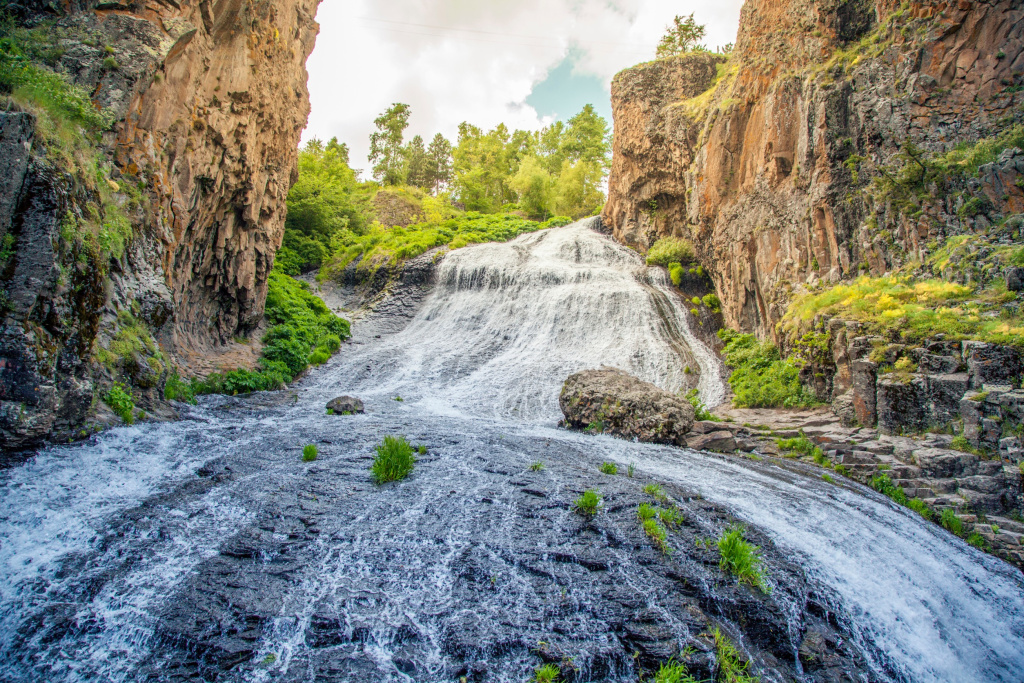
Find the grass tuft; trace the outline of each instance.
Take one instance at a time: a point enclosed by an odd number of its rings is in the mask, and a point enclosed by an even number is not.
[[[687,669],[683,664],[675,662],[674,658],[669,661],[661,664],[653,679],[653,683],[698,683],[697,680],[690,675]]]
[[[964,532],[964,523],[957,515],[955,511],[951,508],[947,508],[942,511],[940,518],[940,525],[955,535],[959,536],[963,536]]]
[[[609,462],[605,462],[601,464],[599,470],[604,474],[610,475],[614,475],[618,473],[618,468],[616,464]]]
[[[586,490],[574,503],[574,507],[577,512],[584,515],[591,516],[596,514],[602,505],[602,498],[595,490]]]
[[[748,675],[749,662],[745,660],[730,639],[722,633],[717,626],[712,633],[715,644],[718,672],[716,680],[725,683],[756,683],[760,681],[759,677]]]
[[[545,664],[535,669],[534,683],[557,683],[561,672],[557,665],[548,663],[550,664]]]
[[[413,471],[415,460],[412,447],[404,437],[387,436],[375,449],[376,453],[372,467],[372,472],[377,483],[381,484],[404,479]]]
[[[642,521],[642,526],[645,533],[659,550],[663,553],[667,555],[671,553],[671,549],[668,544],[667,539],[667,532],[664,526],[655,519],[647,519]]]
[[[135,405],[133,396],[130,390],[120,383],[116,383],[104,394],[103,399],[115,414],[119,416],[125,424],[131,425],[135,422],[134,413]]]
[[[308,444],[303,449],[303,453],[302,457],[303,461],[307,462],[311,462],[317,460],[318,456],[318,450],[317,446],[313,444]]]
[[[718,540],[717,545],[721,557],[720,562],[720,568],[736,576],[740,581],[758,589],[765,593],[769,593],[771,589],[767,582],[759,547],[753,545],[745,540],[743,527],[739,525],[734,525],[725,530]]]
[[[540,461],[536,461],[530,465],[530,470],[536,472],[542,471],[545,467],[544,463]]]

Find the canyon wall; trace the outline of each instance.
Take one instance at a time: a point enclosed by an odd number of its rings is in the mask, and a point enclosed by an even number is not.
[[[654,61],[619,73],[612,86],[615,127],[614,158],[604,219],[618,240],[644,250],[661,236],[682,236],[694,242],[699,259],[716,283],[727,325],[773,338],[794,287],[830,282],[866,273],[878,275],[926,255],[929,244],[960,232],[983,230],[1006,215],[1024,210],[1024,183],[1013,159],[964,189],[965,193],[910,214],[872,196],[869,185],[910,141],[926,152],[939,152],[997,134],[1024,119],[1024,7],[1015,0],[916,0],[902,4],[889,0],[748,0],[743,8],[736,47],[729,58],[701,53]],[[961,211],[973,195],[985,200],[985,212]]]
[[[35,2],[5,3],[3,9],[23,27],[43,26],[58,56],[52,68],[88,91],[95,105],[115,121],[91,147],[96,159],[82,160],[83,151],[60,155],[60,145],[43,141],[31,107],[19,106],[15,97],[0,116],[0,155],[13,172],[0,183],[0,238],[9,239],[14,251],[0,269],[3,300],[0,334],[0,435],[6,448],[24,447],[45,438],[65,439],[75,433],[103,388],[118,380],[133,386],[140,405],[160,411],[161,388],[173,364],[188,372],[190,362],[255,329],[262,318],[268,275],[283,237],[286,195],[296,177],[297,146],[309,112],[305,64],[319,30],[314,18],[320,0],[154,0]],[[102,244],[112,204],[132,223],[124,249],[89,250],[81,225],[102,224],[98,239]]]

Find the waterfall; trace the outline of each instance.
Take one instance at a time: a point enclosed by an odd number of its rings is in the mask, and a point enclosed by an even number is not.
[[[628,541],[636,532],[635,500],[644,481],[659,482],[676,493],[688,523],[705,536],[721,526],[721,508],[767,539],[766,562],[776,589],[769,598],[794,652],[808,618],[840,625],[865,661],[863,681],[1018,681],[1024,666],[1024,581],[1020,572],[856,484],[837,485],[774,464],[558,430],[557,392],[570,372],[607,365],[618,367],[671,391],[679,391],[699,368],[701,397],[712,405],[725,396],[717,360],[690,330],[685,309],[660,270],[648,269],[638,255],[581,224],[453,251],[438,265],[437,284],[409,323],[393,334],[363,337],[288,391],[243,398],[206,397],[179,422],[114,429],[80,445],[45,448],[0,476],[0,679],[16,681],[174,681],[215,676],[219,681],[335,680],[352,681],[525,680],[536,664],[538,643],[557,639],[579,666],[578,681],[636,681],[636,672],[614,624],[642,611],[682,643],[699,634],[678,603],[698,592],[711,606],[734,595],[718,585],[718,565],[689,562],[685,547],[664,561]],[[429,446],[408,481],[377,488],[367,474],[374,446],[387,433]],[[570,501],[586,487],[600,488],[610,504],[590,525],[572,511]],[[345,393],[365,399],[367,415],[326,416],[325,401]],[[634,466],[636,479],[597,473],[604,461]],[[302,445],[316,442],[322,455],[314,464],[301,462]],[[743,630],[725,607],[714,618]],[[806,615],[811,602],[828,614]]]

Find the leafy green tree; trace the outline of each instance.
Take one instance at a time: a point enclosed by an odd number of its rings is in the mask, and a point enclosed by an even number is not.
[[[451,144],[441,133],[437,133],[433,139],[427,151],[429,162],[429,176],[430,186],[435,195],[439,193],[453,181],[452,153],[453,149]]]
[[[405,148],[403,147],[404,133],[409,124],[411,109],[408,104],[396,103],[374,121],[378,131],[371,134],[370,140],[371,144],[369,158],[374,163],[373,170],[374,177],[385,185],[400,185],[405,183],[407,174]]]
[[[542,158],[531,155],[523,159],[516,174],[510,181],[510,187],[518,194],[520,210],[526,213],[529,217],[541,220],[545,219],[550,215],[553,204],[553,193],[555,181],[546,169]]]
[[[676,16],[658,45],[656,54],[659,59],[693,51],[707,51],[706,47],[700,42],[705,36],[706,30],[705,26],[697,24],[694,19],[692,12],[688,17]]]
[[[501,210],[504,205],[515,202],[517,198],[509,183],[519,166],[520,161],[530,150],[535,136],[525,131],[510,132],[504,124],[500,124],[493,130],[485,133],[478,127],[463,122],[459,128],[458,144],[453,152],[456,194],[468,210],[492,213]]]
[[[581,161],[592,163],[597,163],[607,168],[610,164],[610,146],[609,127],[607,121],[597,113],[592,105],[587,104],[580,113],[570,119],[562,137],[561,148],[564,159],[574,163]]]
[[[416,135],[404,151],[408,170],[406,182],[410,185],[426,189],[432,187],[431,161],[421,136]]]

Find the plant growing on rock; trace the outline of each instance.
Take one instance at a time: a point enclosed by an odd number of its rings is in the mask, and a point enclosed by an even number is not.
[[[133,396],[130,390],[120,383],[116,383],[104,394],[103,399],[111,409],[125,424],[130,425],[135,422],[134,413],[135,405]]]
[[[655,242],[648,251],[646,259],[647,264],[668,267],[672,264],[681,264],[693,262],[695,255],[692,243],[682,238],[670,237],[664,237]]]
[[[799,370],[792,361],[782,359],[776,346],[768,342],[761,342],[752,334],[742,334],[723,328],[717,335],[726,343],[723,352],[726,364],[733,370],[729,383],[735,395],[733,405],[740,408],[777,407],[808,407],[817,404],[816,399],[804,391],[799,379]]]
[[[557,665],[548,663],[550,664],[545,664],[535,669],[534,683],[557,683],[561,672]]]
[[[646,519],[642,521],[642,526],[645,533],[659,550],[663,553],[667,555],[671,553],[671,549],[667,541],[667,532],[664,526],[655,519]]]
[[[586,516],[592,516],[596,514],[602,505],[602,498],[595,490],[586,490],[574,503],[574,509],[579,513]]]
[[[688,402],[693,406],[695,414],[695,420],[700,421],[716,421],[715,417],[710,411],[700,398],[698,388],[693,388],[685,396]]]
[[[721,557],[720,562],[720,568],[736,576],[740,581],[758,589],[765,593],[769,593],[771,589],[767,582],[759,547],[753,545],[744,539],[744,528],[738,524],[726,529],[718,539],[717,546]]]
[[[964,540],[969,544],[981,550],[986,551],[989,549],[989,545],[987,541],[980,533],[973,532]]]
[[[543,470],[545,466],[543,462],[537,461],[530,465],[530,470],[535,472],[539,472]]]
[[[922,517],[928,521],[932,521],[934,517],[934,513],[925,502],[917,498],[908,500],[907,507],[916,512]]]
[[[898,504],[906,506],[909,504],[909,500],[902,488],[898,487],[887,474],[881,473],[871,479],[871,486],[877,491],[888,497]]]
[[[674,659],[670,659],[669,661],[661,664],[653,679],[653,683],[698,683],[697,680],[690,675],[686,667],[680,663],[676,663]]]
[[[942,510],[940,518],[940,525],[952,533],[957,536],[962,536],[964,532],[964,526],[963,522],[952,508],[946,508]]]
[[[318,456],[318,450],[317,446],[313,444],[308,444],[303,449],[303,453],[302,457],[303,461],[307,462],[311,462],[316,460]]]
[[[756,683],[760,681],[759,677],[748,675],[749,662],[745,660],[731,640],[717,627],[712,632],[715,644],[718,673],[716,680],[725,683]]]
[[[379,485],[392,481],[404,480],[412,471],[416,460],[412,447],[404,437],[387,436],[375,449],[376,454],[372,466],[372,472],[376,481]]]
[[[602,473],[608,475],[616,475],[618,471],[618,468],[616,464],[609,462],[603,462],[599,468]]]
[[[706,52],[707,48],[700,43],[706,32],[706,27],[695,22],[692,12],[688,17],[676,16],[659,43],[656,54],[659,59],[695,51]]]

